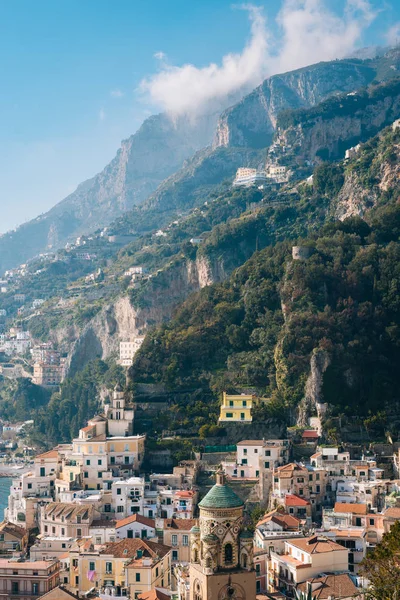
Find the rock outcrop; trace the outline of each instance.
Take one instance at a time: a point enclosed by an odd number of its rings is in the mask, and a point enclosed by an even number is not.
[[[377,64],[386,61],[392,61],[396,70],[400,65],[400,52],[394,53],[378,59],[376,64],[372,61],[363,61],[349,59],[318,64],[281,75],[276,75],[267,79],[250,94],[237,104],[223,112],[218,122],[214,143],[214,147],[225,146],[244,146],[258,148],[269,145],[276,127],[278,113],[288,109],[307,108],[317,104],[333,94],[344,92],[351,92],[372,82],[377,76]]]

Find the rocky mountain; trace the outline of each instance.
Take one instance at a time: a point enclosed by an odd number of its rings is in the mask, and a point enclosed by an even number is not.
[[[21,263],[46,250],[57,249],[78,235],[94,231],[108,224],[126,211],[139,204],[149,196],[163,180],[180,168],[185,161],[201,148],[210,143],[215,127],[217,115],[204,116],[192,121],[186,118],[181,118],[173,122],[163,113],[146,119],[138,131],[122,143],[115,158],[98,175],[83,183],[70,195],[45,214],[0,237],[0,272]]]
[[[346,150],[373,137],[380,130],[393,122],[400,117],[400,78],[396,78],[383,84],[373,85],[366,89],[331,98],[310,109],[302,109],[295,111],[285,111],[280,114],[277,121],[278,131],[277,140],[280,145],[289,148],[287,160],[294,159],[298,161],[318,162],[330,160],[337,160],[343,157]]]
[[[174,123],[164,114],[149,117],[135,134],[123,142],[116,156],[102,172],[79,186],[76,191],[45,214],[0,237],[0,272],[21,263],[46,250],[58,248],[79,234],[91,232],[109,223],[150,197],[148,206],[158,206],[160,222],[172,207],[185,205],[185,194],[192,200],[197,187],[222,181],[224,177],[230,177],[243,160],[243,153],[214,154],[205,148],[214,140],[214,148],[224,147],[262,149],[270,143],[276,124],[277,115],[283,110],[312,106],[333,94],[345,91],[352,91],[375,80],[381,81],[394,76],[399,67],[399,51],[393,50],[381,56],[367,60],[348,59],[315,65],[289,73],[269,78],[253,92],[222,114],[217,125],[217,115],[210,115],[194,120],[182,118]],[[146,224],[148,213],[134,213],[130,222],[138,230],[137,219],[143,225],[142,230],[160,226],[156,218]],[[252,165],[251,161],[255,156],[250,154],[247,164]]]
[[[368,85],[375,80],[382,81],[394,77],[400,70],[400,48],[396,48],[371,60],[348,59],[316,64],[302,69],[268,78],[250,94],[234,106],[223,112],[219,119],[214,143],[215,147],[224,146],[261,148],[269,145],[276,127],[277,117],[279,113],[287,109],[305,108],[316,105],[331,95],[343,92],[351,92]]]

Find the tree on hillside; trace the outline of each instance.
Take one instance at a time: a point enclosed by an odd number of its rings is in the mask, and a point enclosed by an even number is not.
[[[400,599],[400,521],[395,522],[390,531],[384,534],[382,541],[368,557],[362,562],[362,573],[370,582],[370,586],[365,595],[366,600],[396,600]]]

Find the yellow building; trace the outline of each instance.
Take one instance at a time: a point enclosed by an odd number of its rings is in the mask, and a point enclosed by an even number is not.
[[[254,404],[254,395],[229,395],[223,392],[223,396],[219,420],[220,423],[229,422],[237,422],[252,423],[252,408]]]
[[[70,591],[84,593],[95,587],[103,591],[107,587],[111,592],[114,587],[118,586],[130,593],[130,598],[136,598],[139,594],[150,590],[156,587],[166,587],[170,586],[171,548],[157,543],[134,538],[106,544],[102,549],[94,550],[93,546],[70,549]]]

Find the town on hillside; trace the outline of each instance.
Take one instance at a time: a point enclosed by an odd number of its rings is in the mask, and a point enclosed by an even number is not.
[[[35,456],[29,467],[13,480],[4,519],[0,526],[0,592],[17,598],[61,600],[71,598],[128,598],[140,600],[191,600],[221,598],[333,598],[338,599],[363,598],[368,582],[362,563],[400,518],[400,447],[389,457],[385,445],[360,455],[360,447],[343,447],[325,444],[320,419],[316,416],[298,438],[288,431],[288,436],[280,439],[242,439],[230,447],[214,446],[182,459],[170,472],[154,472],[149,466],[146,435],[134,434],[135,409],[126,399],[123,389],[117,385],[104,411],[93,416],[74,439]],[[242,432],[252,432],[253,409],[258,401],[253,395],[222,394],[219,422]]]

